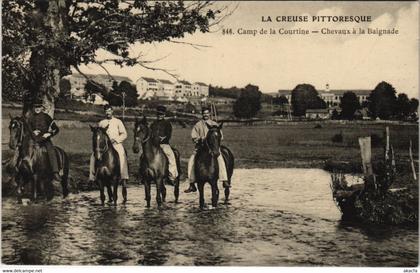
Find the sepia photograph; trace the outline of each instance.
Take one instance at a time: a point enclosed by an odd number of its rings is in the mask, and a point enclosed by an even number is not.
[[[64,270],[106,270],[105,266],[132,271],[144,270],[152,265],[165,270],[230,269],[241,267],[272,267],[292,270],[309,267],[315,269],[392,269],[406,273],[416,273],[419,264],[419,1],[261,1],[29,0],[2,0],[1,5],[2,50],[1,69],[1,272],[32,273]]]

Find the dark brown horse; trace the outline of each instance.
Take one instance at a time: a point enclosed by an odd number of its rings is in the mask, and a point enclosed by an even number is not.
[[[157,191],[156,196],[156,200],[159,207],[161,206],[162,202],[165,202],[166,192],[165,182],[168,178],[169,173],[168,170],[168,160],[160,146],[160,140],[158,136],[154,136],[153,131],[149,128],[145,115],[142,120],[138,120],[136,116],[134,131],[134,137],[133,152],[139,153],[141,147],[142,153],[140,157],[139,175],[144,182],[145,194],[145,198],[147,203],[147,207],[150,207],[151,193],[151,183],[155,182]],[[175,203],[178,203],[179,193],[180,163],[179,160],[179,152],[173,148],[175,156],[178,172],[178,176],[174,182],[174,187]]]
[[[104,128],[90,126],[92,133],[93,131],[92,140],[92,147],[95,160],[95,173],[96,181],[98,182],[100,191],[100,199],[103,206],[105,202],[105,198],[104,189],[107,188],[108,196],[108,202],[111,203],[117,204],[118,194],[118,187],[120,176],[120,165],[118,152],[114,148],[110,139],[106,132],[108,128],[108,126]],[[124,203],[127,201],[127,190],[125,186],[123,186],[122,192]]]
[[[31,200],[35,202],[39,195],[44,195],[48,201],[54,197],[54,186],[52,183],[53,177],[47,152],[46,147],[34,140],[33,135],[23,117],[9,117],[11,118],[9,126],[10,134],[9,147],[17,152],[18,156],[16,162],[16,169],[15,178],[17,185],[17,194],[18,202],[22,203],[22,191],[25,184],[30,183],[31,185]],[[69,194],[68,185],[69,163],[66,153],[61,149],[57,147],[54,147],[59,161],[58,163],[60,171],[62,192],[64,198]]]
[[[227,171],[228,183],[230,185],[234,167],[234,157],[231,151],[226,147],[220,145],[221,141],[221,131],[223,124],[213,126],[207,125],[209,130],[204,140],[200,144],[195,157],[195,166],[194,170],[199,192],[199,202],[200,208],[204,208],[204,186],[207,181],[211,185],[212,193],[212,206],[217,207],[219,192],[217,182],[219,178],[219,168],[217,159],[221,152],[224,159]],[[230,193],[230,189],[227,185],[224,186],[225,198],[225,203],[228,203]]]

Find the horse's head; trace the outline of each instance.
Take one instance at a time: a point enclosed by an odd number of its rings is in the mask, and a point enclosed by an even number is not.
[[[24,121],[22,117],[14,117],[10,116],[10,120],[9,127],[10,134],[9,145],[10,149],[15,150],[18,146],[22,144],[24,133]]]
[[[139,144],[146,142],[151,136],[151,132],[148,126],[146,116],[142,116],[144,117],[141,119],[135,118],[134,135],[133,152],[135,153],[139,153],[140,149]]]
[[[95,159],[98,160],[102,160],[102,157],[105,152],[108,151],[109,147],[109,138],[106,132],[109,126],[107,126],[104,128],[96,126],[90,126],[92,133],[93,133],[92,138],[92,147]]]
[[[221,130],[223,125],[223,122],[219,125],[215,125],[211,126],[206,123],[208,130],[205,141],[208,147],[210,152],[213,156],[218,157],[220,154],[220,148],[222,136]]]

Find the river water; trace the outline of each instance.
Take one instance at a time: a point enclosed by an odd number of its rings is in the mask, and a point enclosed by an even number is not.
[[[418,262],[418,231],[399,227],[365,227],[341,223],[340,214],[333,201],[329,186],[330,178],[328,173],[317,169],[236,169],[234,175],[230,206],[222,204],[216,209],[209,208],[200,212],[198,208],[198,194],[181,194],[179,204],[173,204],[172,187],[168,186],[167,204],[159,211],[154,200],[155,192],[153,187],[152,206],[149,210],[145,206],[143,187],[134,185],[129,188],[129,202],[125,205],[120,204],[116,207],[99,205],[99,192],[87,192],[71,195],[64,201],[58,197],[48,204],[17,205],[14,198],[4,198],[2,202],[2,263],[9,264],[105,265],[239,265],[304,266],[318,265],[327,266],[416,266]],[[206,186],[206,203],[210,204],[210,188]],[[182,189],[186,188],[187,184],[182,184]]]

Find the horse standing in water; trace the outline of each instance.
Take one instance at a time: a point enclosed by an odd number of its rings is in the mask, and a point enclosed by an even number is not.
[[[46,148],[35,141],[32,133],[29,129],[24,118],[22,117],[10,117],[9,129],[10,133],[9,148],[13,150],[17,150],[18,155],[15,162],[16,170],[15,178],[17,185],[17,194],[18,202],[22,203],[22,189],[26,183],[31,182],[31,200],[35,202],[39,194],[44,194],[47,200],[51,200],[54,196],[54,187],[52,183],[53,178]],[[61,173],[61,185],[64,199],[69,194],[68,185],[69,163],[66,153],[58,147],[54,147],[58,157],[58,162]]]
[[[101,204],[104,205],[105,199],[104,188],[107,187],[108,197],[108,203],[114,202],[114,206],[117,204],[118,194],[118,187],[120,175],[120,165],[118,153],[114,148],[110,139],[106,132],[108,128],[108,126],[104,128],[90,126],[92,133],[93,131],[92,140],[92,145],[95,162],[95,169],[96,179],[99,183]],[[125,202],[127,198],[127,188],[123,186],[122,193]]]
[[[219,195],[219,191],[217,183],[219,176],[219,171],[217,159],[221,152],[226,164],[228,179],[228,183],[230,186],[234,167],[234,157],[231,151],[226,147],[220,145],[221,141],[221,131],[223,124],[216,126],[211,126],[206,124],[209,129],[205,139],[201,142],[195,157],[195,168],[194,170],[199,192],[199,202],[200,208],[204,208],[204,186],[207,181],[211,185],[212,193],[212,206],[217,207]],[[227,205],[230,192],[230,187],[224,187],[225,197],[225,202]]]
[[[144,182],[145,194],[145,198],[147,203],[147,207],[150,207],[151,193],[150,194],[152,180],[156,185],[156,201],[159,208],[166,198],[166,191],[165,182],[169,175],[168,166],[169,163],[167,158],[160,146],[160,140],[158,136],[154,136],[152,131],[149,127],[145,115],[142,120],[138,120],[136,116],[134,131],[134,136],[133,153],[139,153],[141,146],[142,152],[140,159],[139,175]],[[180,163],[179,160],[179,152],[173,148],[175,156],[178,172],[178,176],[174,182],[174,187],[175,203],[178,203],[179,193]]]

